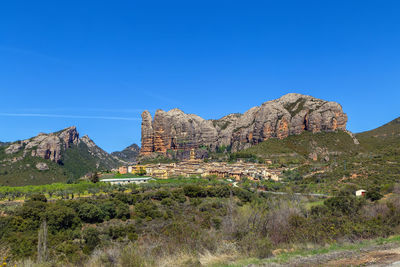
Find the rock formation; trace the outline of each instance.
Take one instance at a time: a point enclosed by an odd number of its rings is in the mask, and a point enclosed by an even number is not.
[[[111,168],[117,166],[123,162],[107,153],[99,147],[86,135],[80,138],[75,126],[73,126],[57,132],[48,134],[42,133],[39,134],[35,137],[21,141],[18,141],[11,144],[5,149],[5,154],[14,155],[22,155],[21,159],[27,155],[38,157],[56,162],[61,163],[63,156],[68,149],[77,147],[83,145],[85,146],[80,153],[86,153],[91,158],[96,161],[101,162],[107,167]]]
[[[78,144],[79,140],[79,135],[77,131],[75,126],[73,126],[55,133],[45,134],[41,133],[37,136],[26,140],[15,142],[5,149],[5,154],[13,154],[18,152],[23,149],[24,153],[24,157],[29,151],[33,157],[34,156],[40,157],[44,159],[50,159],[51,161],[58,162],[61,160],[62,155],[62,151],[69,148],[73,145]]]
[[[140,153],[143,156],[148,156],[156,152],[166,155],[175,151],[187,151],[193,148],[205,148],[211,151],[215,151],[217,147],[228,147],[234,152],[246,148],[270,138],[284,138],[307,131],[315,133],[325,131],[346,130],[347,117],[339,103],[326,101],[305,95],[290,93],[278,99],[266,102],[260,106],[254,107],[243,114],[230,114],[218,120],[206,120],[194,114],[186,114],[177,108],[169,111],[157,110],[153,119],[148,111],[144,111],[142,115],[142,145]]]
[[[133,144],[121,151],[118,151],[111,153],[112,156],[117,157],[117,158],[126,162],[131,163],[135,162],[137,157],[138,156],[140,151],[140,147],[136,144]]]

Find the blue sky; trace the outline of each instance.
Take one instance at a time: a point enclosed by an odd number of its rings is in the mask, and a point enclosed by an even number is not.
[[[147,109],[154,113],[159,108],[168,110],[177,107],[188,113],[195,113],[207,119],[218,118],[228,113],[243,112],[251,107],[291,92],[297,92],[340,103],[349,117],[348,129],[355,132],[369,130],[400,116],[399,104],[400,94],[400,1],[342,1],[338,0],[330,1],[266,1],[207,1],[23,1],[16,0],[0,2],[0,142],[27,138],[42,132],[52,132],[75,124],[82,135],[87,134],[100,146],[109,152],[122,149],[133,143],[140,143],[140,112]]]

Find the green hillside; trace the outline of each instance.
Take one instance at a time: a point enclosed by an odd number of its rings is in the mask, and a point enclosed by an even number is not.
[[[87,136],[79,139],[75,144],[66,144],[60,138],[60,152],[61,158],[57,162],[37,156],[31,156],[38,146],[34,145],[28,146],[29,142],[34,142],[36,137],[23,141],[19,141],[0,146],[0,185],[12,186],[50,184],[51,183],[73,181],[90,172],[108,170],[120,165],[120,161],[109,154],[97,146]],[[13,145],[19,147],[13,152],[6,153],[6,149]],[[51,134],[53,136],[58,135],[65,130]]]
[[[328,158],[353,154],[358,152],[360,148],[355,144],[353,139],[348,133],[341,131],[335,132],[324,132],[318,133],[304,132],[299,135],[293,135],[283,139],[270,139],[242,151],[233,154],[232,156],[237,158],[254,156],[263,159],[291,159],[296,160],[300,163],[312,159],[313,153],[315,153],[317,157],[317,161],[329,161]]]
[[[0,173],[0,185],[11,186],[30,185],[34,185],[58,182],[65,182],[68,178],[70,176],[68,172],[63,169],[63,167],[56,163],[51,161],[42,159],[38,157],[33,157],[28,155],[20,160],[7,164],[1,164]],[[0,147],[0,160],[10,159],[11,161],[13,158],[8,158],[4,151],[6,147]],[[42,171],[38,170],[35,166],[41,162],[46,163],[49,169]],[[19,157],[19,155],[12,155],[15,157]]]
[[[288,182],[293,191],[332,192],[346,188],[353,190],[360,188],[378,190],[382,192],[390,192],[395,184],[400,181],[400,118],[374,130],[355,135],[360,144],[356,144],[350,134],[342,131],[316,134],[305,132],[299,135],[294,135],[282,140],[276,139],[271,139],[239,152],[231,154],[231,159],[247,158],[259,160],[271,160],[276,167],[283,166],[292,168],[292,172],[287,172]],[[301,177],[294,180],[293,177]]]
[[[356,135],[358,139],[362,142],[362,144],[365,148],[369,150],[384,149],[390,146],[398,146],[400,143],[400,118],[398,118],[382,126],[372,130],[360,133]]]

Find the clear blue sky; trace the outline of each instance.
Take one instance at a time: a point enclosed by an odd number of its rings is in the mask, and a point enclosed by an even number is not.
[[[298,1],[220,1],[216,0],[188,1],[13,1],[0,2],[0,142],[27,138],[42,132],[51,132],[76,124],[81,135],[87,134],[100,146],[108,151],[120,150],[134,142],[140,143],[140,114],[145,108],[154,113],[157,108],[168,109],[178,107],[188,113],[195,113],[207,119],[221,117],[228,113],[243,112],[252,107],[290,92],[304,93],[320,98],[339,102],[349,117],[348,129],[355,132],[371,129],[400,116],[400,1],[336,0]]]

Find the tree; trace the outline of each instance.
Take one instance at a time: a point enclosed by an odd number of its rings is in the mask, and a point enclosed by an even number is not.
[[[143,168],[145,167],[139,167],[139,169],[136,173],[137,175],[142,176],[143,176],[147,173],[145,169]]]
[[[44,194],[33,194],[30,198],[31,201],[36,201],[47,202],[47,200]]]
[[[93,204],[88,203],[84,203],[78,207],[78,215],[81,219],[83,221],[88,223],[92,223],[103,222],[106,215],[99,207]]]

